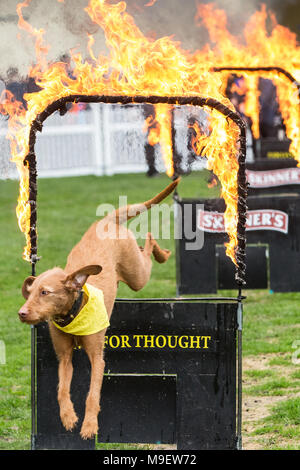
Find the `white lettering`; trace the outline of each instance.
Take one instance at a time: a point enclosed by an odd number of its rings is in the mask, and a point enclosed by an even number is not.
[[[251,188],[265,188],[269,187],[286,185],[295,184],[300,184],[300,168],[287,168],[283,169],[263,171],[258,171],[246,170],[247,178]]]
[[[248,211],[246,225],[246,230],[272,230],[279,231],[283,233],[288,233],[288,214],[279,210],[265,209],[260,209],[258,210]],[[223,213],[204,211],[202,210],[198,212],[198,229],[205,232],[211,232],[220,233],[225,232],[224,217]]]

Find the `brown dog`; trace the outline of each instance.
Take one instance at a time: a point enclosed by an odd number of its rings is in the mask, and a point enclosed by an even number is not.
[[[80,434],[85,439],[91,438],[98,432],[98,414],[100,410],[100,395],[105,364],[103,358],[103,351],[106,328],[108,326],[116,295],[119,281],[123,281],[132,289],[137,291],[144,287],[150,278],[152,264],[151,253],[159,264],[167,261],[171,251],[162,249],[148,232],[144,248],[139,247],[132,232],[120,224],[161,202],[174,190],[180,179],[173,182],[154,198],[144,203],[122,207],[92,225],[84,235],[80,242],[70,252],[65,269],[55,268],[47,271],[36,277],[30,276],[24,281],[22,292],[26,302],[19,311],[20,320],[28,324],[36,324],[42,321],[49,321],[50,334],[59,363],[58,399],[62,423],[67,430],[72,430],[78,421],[70,396],[70,388],[73,370],[72,365],[72,354],[75,345],[80,345],[85,349],[91,364],[91,380],[86,402],[85,415]],[[88,276],[93,276],[87,285]]]

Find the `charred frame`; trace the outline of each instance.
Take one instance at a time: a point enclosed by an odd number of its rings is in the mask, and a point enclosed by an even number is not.
[[[88,95],[74,94],[59,99],[48,105],[44,111],[40,113],[32,123],[29,136],[29,151],[24,160],[24,165],[28,165],[29,173],[29,202],[31,210],[30,223],[30,231],[29,233],[31,244],[30,258],[32,266],[32,274],[35,275],[35,266],[38,259],[37,254],[37,212],[36,208],[37,190],[37,177],[35,147],[36,137],[37,131],[42,131],[43,123],[50,115],[57,111],[62,115],[67,112],[67,103],[89,102],[111,104],[142,104],[147,103],[155,105],[159,103],[173,105],[190,105],[202,107],[207,107],[217,110],[226,118],[231,120],[239,127],[240,133],[239,141],[240,145],[238,158],[239,168],[237,177],[238,189],[238,219],[237,230],[238,244],[236,252],[236,280],[239,287],[239,295],[241,295],[241,289],[245,282],[245,250],[246,244],[245,229],[247,205],[246,207],[247,187],[245,170],[246,148],[246,126],[240,115],[218,101],[212,98],[207,98],[195,96],[174,96],[170,97],[160,96],[124,96]]]
[[[221,67],[214,67],[212,70],[215,72],[224,72],[222,71],[235,72],[267,72],[280,74],[285,76],[291,83],[297,87],[299,98],[300,96],[300,83],[298,83],[296,79],[286,70],[280,67],[273,66],[259,67],[240,67],[225,66]]]

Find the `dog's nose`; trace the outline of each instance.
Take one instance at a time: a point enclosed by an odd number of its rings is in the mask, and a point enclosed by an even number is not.
[[[27,309],[23,308],[21,308],[18,313],[19,317],[21,320],[25,320],[28,315],[28,313],[29,313]]]

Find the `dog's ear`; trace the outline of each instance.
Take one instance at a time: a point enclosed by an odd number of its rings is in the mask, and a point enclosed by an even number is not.
[[[32,276],[28,276],[24,281],[22,288],[22,294],[25,299],[28,299],[30,293],[28,289],[33,283],[36,278],[37,277]]]
[[[64,282],[65,286],[69,289],[74,290],[80,290],[83,286],[90,275],[94,275],[98,274],[102,271],[102,267],[99,265],[88,265],[68,275]]]

